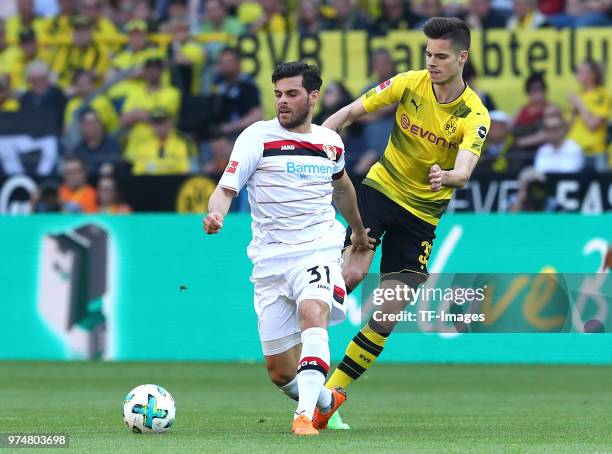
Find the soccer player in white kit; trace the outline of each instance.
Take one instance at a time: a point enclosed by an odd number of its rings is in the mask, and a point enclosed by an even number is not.
[[[278,65],[272,76],[275,97],[276,119],[251,124],[236,140],[228,165],[209,201],[209,212],[203,223],[207,234],[219,233],[232,200],[246,183],[251,208],[253,237],[247,252],[254,265],[251,280],[254,285],[254,302],[262,348],[271,381],[290,397],[298,401],[292,428],[296,435],[319,435],[311,423],[315,406],[322,413],[336,410],[347,398],[341,388],[327,390],[324,386],[330,360],[327,326],[342,321],[345,315],[344,303],[345,289],[341,271],[341,249],[343,245],[344,228],[336,219],[332,200],[353,231],[352,244],[358,247],[372,249],[374,242],[361,222],[353,185],[344,170],[344,145],[336,132],[311,123],[322,83],[319,68],[300,62],[291,62]]]

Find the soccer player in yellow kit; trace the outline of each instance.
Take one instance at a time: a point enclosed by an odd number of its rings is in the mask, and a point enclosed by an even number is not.
[[[426,22],[423,29],[427,39],[426,56],[427,70],[403,72],[372,89],[359,99],[330,116],[322,125],[338,131],[343,129],[362,116],[398,102],[394,125],[384,155],[372,167],[359,188],[358,203],[364,225],[370,228],[370,236],[377,239],[377,245],[382,243],[381,286],[401,283],[416,286],[428,279],[427,264],[438,223],[450,200],[454,189],[464,187],[478,161],[490,124],[488,112],[476,93],[464,81],[461,73],[468,58],[471,36],[469,28],[460,19],[435,17]],[[396,323],[391,321],[376,322],[372,317],[349,344],[343,359],[325,386],[345,388],[375,362]],[[347,289],[354,289],[367,274],[374,255],[373,251],[351,248],[349,228],[345,244],[343,274]],[[388,301],[381,306],[384,313],[400,313],[406,302]],[[325,428],[331,415],[315,413],[314,424],[318,429]]]

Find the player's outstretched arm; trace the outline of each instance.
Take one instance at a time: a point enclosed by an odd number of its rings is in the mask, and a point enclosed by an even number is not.
[[[208,203],[208,213],[203,222],[204,231],[208,234],[214,234],[219,232],[223,226],[224,217],[227,215],[232,199],[236,196],[236,192],[232,190],[218,186],[217,187],[211,196]]]
[[[454,168],[450,170],[443,170],[436,164],[431,167],[429,175],[431,190],[435,192],[439,191],[441,187],[458,188],[462,188],[468,181],[479,159],[477,155],[465,149],[460,149],[457,155]]]
[[[373,249],[376,239],[368,237],[369,229],[364,228],[358,209],[355,188],[345,171],[340,178],[332,181],[333,189],[333,200],[338,210],[350,226],[352,231],[351,240],[353,246],[360,247],[367,249]]]
[[[344,107],[326,119],[322,125],[337,132],[338,133],[351,124],[356,120],[366,114],[367,112],[364,107],[362,98],[361,97]]]

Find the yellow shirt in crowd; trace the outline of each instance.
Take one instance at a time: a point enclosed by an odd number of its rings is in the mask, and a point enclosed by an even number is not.
[[[605,153],[607,142],[607,120],[609,116],[610,104],[609,96],[604,87],[598,87],[592,90],[580,93],[579,97],[591,114],[606,120],[600,127],[593,131],[589,129],[580,114],[576,114],[568,135],[568,137],[578,143],[586,156],[591,156]]]
[[[173,129],[165,141],[162,142],[158,136],[153,133],[140,141],[134,144],[126,150],[126,158],[133,163],[132,172],[135,175],[156,175],[185,174],[190,171],[191,163],[191,159],[197,155],[195,144],[189,137]]]
[[[107,132],[112,132],[117,129],[119,122],[117,113],[114,107],[108,98],[104,95],[98,95],[91,101],[90,106],[98,115]],[[68,102],[65,109],[65,117],[64,121],[65,125],[70,125],[75,120],[74,117],[77,111],[83,105],[83,98],[74,95]]]
[[[130,93],[125,102],[123,108],[123,112],[126,113],[135,110],[143,110],[150,112],[156,109],[162,109],[167,112],[173,117],[177,117],[179,112],[181,99],[179,90],[172,86],[166,86],[152,92],[146,88],[137,88]],[[152,127],[146,122],[140,122],[133,125],[128,137],[127,147],[131,148],[133,144],[141,141],[148,137],[152,134]]]

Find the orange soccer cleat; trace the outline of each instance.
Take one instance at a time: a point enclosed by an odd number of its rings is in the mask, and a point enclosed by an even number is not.
[[[313,423],[308,417],[304,415],[300,415],[295,419],[293,421],[292,430],[295,435],[306,436],[319,435],[319,431],[313,427]]]
[[[341,405],[345,402],[346,398],[346,391],[341,387],[335,387],[331,389],[332,395],[332,401],[331,408],[328,412],[323,414],[317,409],[315,409],[313,420],[313,425],[315,429],[323,430],[327,428],[328,422],[331,417]]]

